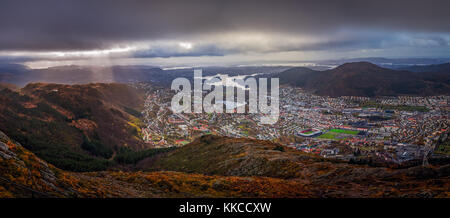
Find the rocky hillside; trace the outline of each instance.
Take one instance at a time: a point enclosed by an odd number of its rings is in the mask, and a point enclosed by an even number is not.
[[[201,173],[210,175],[245,176],[263,176],[287,179],[292,178],[303,178],[308,175],[302,175],[305,164],[313,164],[316,162],[323,162],[322,158],[314,156],[267,141],[248,139],[240,138],[242,139],[215,136],[213,135],[205,135],[193,142],[174,151],[167,154],[151,163],[150,168],[156,170],[169,170],[186,172],[191,173]],[[145,161],[137,165],[145,169]]]
[[[200,173],[210,175],[235,176],[260,176],[277,178],[289,181],[295,181],[300,184],[314,196],[353,197],[384,196],[409,196],[414,197],[423,196],[446,196],[450,194],[449,178],[450,172],[450,165],[425,167],[420,166],[403,169],[393,169],[378,167],[372,167],[332,161],[298,151],[293,149],[269,142],[249,139],[237,139],[207,135],[181,148],[171,152],[156,160],[151,161],[151,166],[147,166],[147,170],[170,170],[191,173]],[[145,161],[140,165],[145,167]]]
[[[139,136],[141,123],[139,118],[142,105],[144,101],[144,94],[138,90],[123,84],[92,84],[82,85],[30,84],[17,91],[6,89],[0,91],[0,130],[7,134],[43,159],[63,169],[78,171],[103,170],[108,167],[108,159],[112,158],[123,147],[136,150],[144,149],[145,145]]]
[[[285,179],[255,176],[232,176],[196,174],[170,171],[140,172],[105,171],[86,173],[77,173],[61,170],[47,163],[4,134],[0,131],[0,197],[153,197],[449,197],[449,167],[445,166],[425,168],[420,167],[403,170],[390,170],[382,168],[372,168],[327,162],[305,155],[297,159],[294,152],[275,147],[280,154],[274,155],[276,159],[285,161],[277,161],[266,159],[267,162],[259,165],[282,171],[286,170],[278,164],[293,158],[292,163],[304,163],[304,169],[296,169],[301,171],[297,178]],[[234,153],[244,159],[250,159],[253,155],[249,153],[239,154],[233,151],[237,147],[232,145],[229,149],[221,149],[215,153],[227,155]],[[252,162],[248,162],[246,167],[239,167],[245,171],[241,174],[250,174],[254,173]],[[242,139],[237,144],[246,144],[250,146],[257,146],[262,142]],[[230,139],[224,139],[225,144],[212,141],[207,146],[217,149],[216,144],[222,144],[225,148]],[[200,158],[208,155],[204,149],[202,153],[189,154],[193,157]],[[204,138],[200,141],[187,146],[198,147],[202,141],[217,138]],[[262,150],[269,149],[273,144],[261,144]],[[219,162],[214,166],[230,164],[224,160],[220,161],[216,158]],[[180,155],[187,150],[181,150],[170,155]],[[229,174],[237,174],[237,166]],[[282,158],[285,152],[287,152],[286,158]],[[252,168],[253,172],[245,170]],[[205,161],[210,164],[214,161]],[[236,161],[231,159],[231,164]],[[200,166],[196,171],[201,171]]]
[[[47,198],[58,197],[312,197],[311,193],[303,189],[302,185],[295,181],[287,181],[279,179],[266,178],[244,177],[205,176],[200,174],[190,174],[174,172],[153,172],[149,173],[137,172],[114,172],[110,171],[87,173],[76,173],[63,171],[37,157],[31,152],[9,138],[4,133],[0,132],[0,198],[11,197],[43,197]]]
[[[31,84],[19,90],[4,89],[0,91],[0,162],[0,197],[450,197],[450,165],[446,164],[426,167],[414,167],[403,169],[394,169],[357,165],[329,160],[305,153],[267,141],[248,139],[240,139],[207,135],[181,148],[164,150],[146,149],[144,143],[139,139],[140,127],[139,112],[144,95],[138,90],[123,84],[95,84],[79,85]],[[73,171],[91,171],[82,173]]]
[[[0,197],[40,197],[63,196],[76,196],[79,192],[74,189],[78,184],[66,173],[56,168],[35,156],[35,155],[12,140],[2,132],[0,132]]]

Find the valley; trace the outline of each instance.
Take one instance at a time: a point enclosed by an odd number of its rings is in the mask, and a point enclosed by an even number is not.
[[[21,88],[4,84],[0,90],[0,172],[0,188],[2,197],[286,197],[290,198],[351,197],[449,197],[449,156],[448,152],[449,118],[449,98],[447,93],[439,95],[396,95],[378,96],[383,93],[389,93],[384,86],[377,87],[375,96],[364,94],[328,96],[301,83],[285,84],[282,71],[280,77],[280,117],[274,125],[260,124],[260,114],[242,113],[190,113],[176,114],[171,111],[170,102],[175,93],[165,85],[146,81],[126,83],[99,83],[77,84],[31,83]],[[346,66],[346,72],[352,72],[353,67]],[[359,68],[361,63],[352,66]]]

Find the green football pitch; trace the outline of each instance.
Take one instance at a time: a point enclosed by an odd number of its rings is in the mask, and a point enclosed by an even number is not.
[[[331,129],[330,132],[338,133],[343,134],[357,135],[360,132],[358,131],[351,130],[339,129]]]

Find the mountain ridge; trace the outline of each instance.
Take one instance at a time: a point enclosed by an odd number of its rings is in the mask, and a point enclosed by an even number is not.
[[[392,170],[363,166],[356,166],[326,162],[312,162],[303,169],[310,172],[299,178],[286,179],[255,176],[225,176],[218,174],[206,175],[202,173],[192,173],[168,171],[138,172],[106,171],[83,173],[68,172],[57,168],[42,160],[0,131],[0,197],[67,197],[71,198],[76,197],[88,198],[97,197],[237,197],[280,197],[289,198],[308,197],[312,198],[325,197],[449,197],[449,165],[430,167],[414,167],[406,169]],[[239,139],[249,143],[262,142],[246,139]],[[197,143],[190,146],[204,146]],[[208,145],[212,145],[219,142],[215,141]],[[308,169],[311,166],[314,170]]]
[[[295,68],[282,72],[273,77],[279,76],[281,84],[287,84],[300,87],[319,95],[335,97],[344,96],[364,96],[368,97],[381,96],[390,96],[403,95],[422,96],[450,94],[450,74],[444,75],[418,73],[402,70],[396,70],[384,68],[368,62],[355,62],[344,64],[330,70],[320,71],[308,70],[304,68]]]
[[[199,174],[189,174],[178,172],[135,172],[107,171],[84,173],[67,172],[45,162],[0,131],[0,197],[5,198],[27,197],[40,198],[96,198],[163,197],[262,197],[313,197],[312,193],[304,189],[300,182],[269,178],[243,177],[207,176]]]
[[[142,105],[144,101],[144,93],[125,84],[106,84],[68,85],[34,83],[16,91],[5,89],[0,91],[0,130],[21,143],[42,158],[63,169],[80,171],[106,169],[109,165],[107,160],[123,148],[138,150],[146,148],[145,144],[139,136],[140,127],[142,124],[139,118]]]

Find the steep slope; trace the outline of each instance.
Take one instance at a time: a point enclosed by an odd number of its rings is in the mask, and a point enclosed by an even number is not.
[[[143,149],[145,146],[139,136],[139,130],[140,121],[137,117],[142,106],[144,95],[137,90],[124,84],[93,84],[83,85],[29,84],[18,92],[7,89],[0,91],[0,129],[35,153],[40,157],[63,169],[79,171],[107,169],[108,165],[107,159],[111,158],[114,153],[122,147],[128,147],[132,149]]]
[[[180,171],[191,173],[203,173],[211,175],[216,174],[220,175],[241,176],[263,176],[281,178],[303,178],[301,169],[304,168],[306,163],[310,164],[317,161],[321,162],[324,159],[314,156],[302,152],[282,147],[278,144],[267,141],[240,138],[242,139],[215,136],[213,135],[205,135],[193,142],[174,151],[155,161],[151,169]],[[276,149],[283,148],[283,152]]]
[[[213,175],[191,174],[176,172],[116,172],[108,171],[85,173],[76,173],[63,171],[40,159],[32,153],[0,132],[0,197],[166,197],[446,197],[450,197],[449,176],[449,167],[445,166],[430,168],[416,168],[400,171],[391,171],[381,168],[354,167],[349,165],[324,162],[305,162],[304,170],[312,172],[305,179],[283,179],[263,177],[244,177]],[[215,153],[227,155],[234,149],[227,149]],[[241,142],[257,146],[256,141],[247,141],[242,138]],[[269,160],[270,165],[281,170],[276,163]],[[205,154],[199,153],[196,158],[203,158]],[[222,160],[218,163],[227,165],[226,160]],[[272,144],[268,143],[262,148],[269,148]],[[208,144],[214,146],[217,142],[213,141]],[[243,156],[254,156],[247,154]]]
[[[279,80],[280,84],[289,84],[291,85],[304,87],[308,84],[312,82],[321,72],[322,71],[316,71],[309,68],[303,67],[296,67],[287,70],[281,73],[280,73],[279,77],[280,81]]]
[[[240,139],[214,136],[208,135],[203,137],[152,162],[151,166],[146,167],[150,170],[170,170],[211,175],[234,176],[260,176],[280,178],[289,181],[295,181],[303,185],[305,190],[312,192],[314,196],[350,197],[377,196],[419,196],[423,194],[433,196],[446,196],[450,194],[449,178],[450,172],[450,165],[427,167],[415,167],[404,169],[393,169],[363,166],[328,160],[301,152],[269,142],[249,139]]]
[[[62,197],[77,196],[81,195],[81,183],[73,178],[68,174],[63,171],[56,168],[37,157],[19,144],[14,142],[2,132],[0,130],[0,197]],[[95,192],[90,193],[95,194]]]
[[[174,197],[312,197],[311,193],[303,189],[303,185],[295,181],[286,181],[278,179],[266,178],[238,177],[208,176],[197,174],[189,174],[173,172],[156,172],[148,173],[138,172],[134,173],[118,172],[73,173],[60,170],[40,159],[19,144],[13,141],[0,131],[0,198],[21,197],[43,197],[47,198],[58,197]]]
[[[357,62],[353,63],[347,63],[333,69],[324,71],[309,71],[302,68],[294,68],[279,74],[281,83],[293,85],[301,87],[320,95],[330,96],[334,97],[339,96],[380,96],[403,95],[415,95],[422,96],[431,95],[450,94],[450,84],[449,82],[450,74],[446,74],[422,73],[422,74],[406,71],[383,68],[367,62]]]

